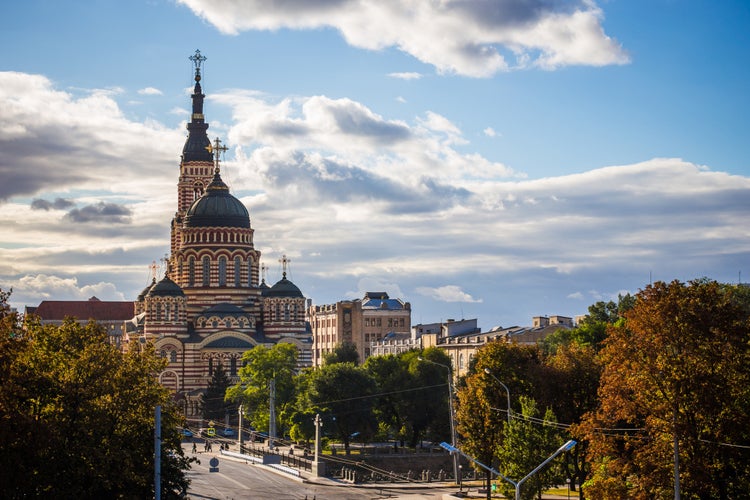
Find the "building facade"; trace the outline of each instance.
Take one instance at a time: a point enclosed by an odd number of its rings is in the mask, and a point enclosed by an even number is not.
[[[305,319],[306,300],[299,288],[287,278],[287,259],[283,256],[283,277],[271,287],[260,276],[261,252],[255,248],[254,233],[248,210],[240,200],[233,196],[221,177],[220,156],[225,149],[218,138],[213,142],[209,140],[203,106],[205,97],[201,88],[201,62],[206,59],[197,51],[191,59],[195,65],[195,83],[192,97],[192,112],[179,166],[175,213],[170,225],[170,251],[164,276],[158,280],[154,278],[135,300],[133,318],[128,337],[130,346],[152,344],[169,364],[159,376],[160,382],[173,390],[189,416],[199,414],[200,398],[218,365],[222,366],[232,381],[236,381],[244,352],[258,345],[271,346],[279,342],[292,343],[298,348],[300,367],[311,363],[311,338]]]
[[[398,299],[391,299],[386,292],[366,292],[363,299],[340,301],[333,304],[312,306],[308,308],[307,313],[312,335],[312,361],[314,366],[321,366],[324,355],[333,351],[337,345],[347,343],[353,344],[356,348],[361,362],[371,355],[371,343],[384,339],[387,335],[400,334],[409,335],[411,328],[411,304]]]

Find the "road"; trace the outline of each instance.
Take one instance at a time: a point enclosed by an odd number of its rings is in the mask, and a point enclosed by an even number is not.
[[[388,498],[408,500],[440,500],[447,489],[410,490],[386,485],[382,488],[366,488],[312,484],[271,471],[264,467],[246,463],[222,456],[218,453],[197,453],[201,464],[195,464],[187,474],[192,483],[188,491],[188,498],[195,500],[262,500],[266,499],[281,500],[367,500]],[[210,461],[214,456],[218,459],[218,472],[209,472]],[[190,451],[185,444],[185,453],[191,455]]]

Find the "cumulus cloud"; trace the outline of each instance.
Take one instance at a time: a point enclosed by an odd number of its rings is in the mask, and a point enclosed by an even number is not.
[[[558,1],[554,0],[511,0],[500,2],[493,0],[426,2],[410,2],[405,0],[373,1],[338,0],[273,2],[238,0],[215,2],[207,0],[179,0],[196,14],[210,23],[223,33],[232,34],[247,30],[310,29],[329,27],[338,30],[348,45],[373,51],[394,47],[437,69],[440,73],[454,73],[475,77],[486,77],[502,71],[533,66],[551,69],[569,65],[597,65],[626,64],[630,59],[619,43],[606,34],[602,26],[603,13],[593,0]]]
[[[106,89],[78,90],[74,93],[57,90],[52,82],[43,76],[11,72],[0,72],[0,106],[5,112],[0,132],[0,203],[14,196],[35,195],[46,190],[81,189],[100,189],[104,186],[113,186],[112,179],[119,179],[116,188],[125,191],[139,183],[137,176],[150,176],[154,182],[143,195],[158,193],[163,188],[158,181],[173,183],[170,176],[158,177],[158,173],[169,171],[179,153],[184,134],[178,130],[170,130],[153,122],[139,123],[125,119],[114,97],[121,93],[121,89]],[[129,171],[132,176],[122,177],[122,171]],[[74,134],[60,133],[65,130],[75,130]]]
[[[89,205],[69,211],[65,216],[66,219],[72,222],[84,223],[93,222],[122,224],[125,223],[130,223],[131,210],[125,206],[104,202],[100,202],[93,205]]]
[[[94,295],[101,300],[126,300],[122,293],[118,291],[115,285],[111,283],[101,282],[93,284],[79,285],[77,278],[62,278],[58,276],[41,274],[23,276],[19,281],[19,289],[23,290],[24,294],[38,297],[42,300],[86,300]]]
[[[34,199],[31,204],[31,208],[35,210],[43,210],[47,211],[52,210],[64,210],[72,207],[76,204],[73,201],[57,197],[53,202],[43,199]]]
[[[138,90],[138,94],[143,95],[163,95],[162,91],[156,88],[152,87],[146,87]]]
[[[460,286],[452,285],[447,285],[436,288],[424,287],[419,287],[416,289],[417,293],[427,296],[439,302],[482,302],[482,299],[475,299],[469,294],[463,291]]]

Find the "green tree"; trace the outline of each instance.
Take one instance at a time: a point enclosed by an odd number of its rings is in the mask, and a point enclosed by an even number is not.
[[[221,362],[219,362],[214,369],[205,393],[201,397],[201,406],[203,419],[211,421],[216,421],[223,422],[225,418],[233,408],[233,405],[225,400],[226,392],[230,384],[229,378]]]
[[[226,395],[227,399],[241,405],[243,409],[243,415],[255,429],[269,431],[270,405],[269,407],[271,381],[274,380],[276,402],[277,428],[282,435],[291,422],[281,420],[281,415],[290,415],[286,408],[294,399],[294,379],[298,353],[297,349],[293,344],[285,343],[278,343],[269,348],[259,344],[242,356],[244,365],[239,372],[239,382],[227,390]]]
[[[108,342],[105,329],[93,323],[83,326],[69,318],[61,326],[41,325],[33,318],[26,318],[26,328],[23,332],[3,322],[0,333],[0,371],[3,376],[0,399],[0,469],[7,472],[0,475],[0,490],[6,498],[34,497],[63,498],[146,498],[154,496],[153,470],[154,412],[156,406],[162,406],[162,494],[164,498],[174,497],[189,484],[184,472],[193,460],[185,457],[181,449],[179,428],[183,420],[168,391],[157,382],[155,375],[164,368],[165,362],[150,348],[123,353]]]
[[[424,438],[428,438],[434,441],[451,441],[450,424],[450,406],[448,387],[448,378],[453,377],[450,358],[442,349],[431,347],[421,351],[413,350],[402,354],[402,360],[406,364],[411,382],[409,388],[413,389],[403,400],[403,417],[405,421],[409,442],[409,446],[414,447]]]
[[[637,294],[634,306],[624,314],[626,321],[610,328],[605,348],[601,351],[603,370],[599,391],[600,405],[581,425],[587,431],[593,465],[591,478],[585,490],[597,498],[670,498],[673,494],[674,448],[678,449],[682,497],[692,499],[725,499],[745,497],[750,486],[750,462],[746,446],[750,441],[750,326],[748,315],[747,291],[742,287],[724,285],[708,280],[698,280],[686,284],[676,281],[670,283],[656,282]],[[632,432],[600,430],[632,428]]]
[[[373,434],[376,424],[373,413],[375,382],[363,367],[348,363],[325,364],[314,371],[306,372],[307,382],[307,392],[299,394],[298,408],[311,414],[320,413],[333,435],[343,442],[347,455],[350,451],[350,442],[354,433],[359,433],[362,439],[366,439]]]
[[[380,431],[384,434],[383,438],[402,439],[406,438],[406,420],[405,413],[406,401],[414,396],[412,390],[414,383],[408,368],[408,363],[404,361],[403,355],[396,355],[390,354],[382,356],[370,356],[365,362],[364,367],[376,382],[378,398],[374,410]]]
[[[359,364],[359,356],[356,345],[350,342],[344,342],[336,345],[331,352],[324,353],[323,358],[324,364],[347,363]]]
[[[532,471],[559,448],[563,441],[554,413],[549,407],[541,418],[535,401],[531,398],[520,396],[519,401],[521,408],[520,418],[513,418],[510,423],[506,423],[505,438],[498,448],[499,466],[504,475],[517,482]],[[541,492],[558,482],[560,475],[555,473],[556,466],[550,464],[547,468],[534,475],[522,486],[521,497],[530,500],[536,498],[541,499]],[[513,496],[514,489],[508,482],[502,482],[502,486],[506,497]]]

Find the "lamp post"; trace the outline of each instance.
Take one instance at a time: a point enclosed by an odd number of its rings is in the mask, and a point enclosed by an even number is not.
[[[242,433],[242,420],[243,406],[244,405],[240,404],[238,410],[239,419],[238,422],[238,441],[239,453],[242,453],[242,446],[243,442]]]
[[[484,368],[484,372],[489,375],[499,384],[505,389],[507,397],[507,415],[508,425],[511,421],[511,415],[512,413],[510,399],[510,393],[508,387],[502,382],[491,372],[489,368]]]
[[[456,445],[456,435],[454,414],[453,399],[452,371],[451,367],[419,356],[417,360],[421,361],[445,368],[448,372],[449,412],[451,439],[454,448]],[[459,460],[458,455],[454,454],[453,457],[453,463],[455,484],[460,484],[459,471]]]
[[[522,479],[517,482],[515,482],[500,473],[494,469],[482,463],[467,455],[454,446],[452,446],[444,442],[439,445],[455,456],[460,454],[486,470],[502,478],[514,486],[515,490],[515,500],[521,500],[521,494],[520,492],[522,484],[548,464],[552,460],[561,453],[572,449],[578,442],[574,440],[569,440],[556,451]]]

